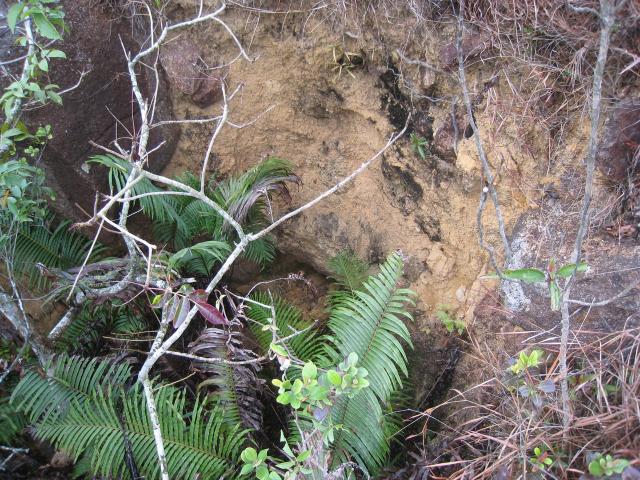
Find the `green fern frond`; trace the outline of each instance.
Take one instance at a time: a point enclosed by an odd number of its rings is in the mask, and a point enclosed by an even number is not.
[[[353,292],[360,288],[369,275],[367,273],[370,267],[370,265],[360,258],[353,252],[349,250],[344,250],[336,255],[329,261],[328,266],[331,273],[330,278],[334,279],[338,284],[349,292]]]
[[[286,341],[284,345],[295,357],[303,361],[316,360],[325,353],[324,344],[326,340],[316,329],[310,329]],[[300,310],[279,297],[273,296],[273,302],[276,318],[276,324],[280,337],[285,337],[309,327],[313,323],[303,318]],[[248,325],[263,352],[267,352],[272,341],[272,335],[270,331],[266,331],[261,328],[268,324],[272,314],[271,310],[247,301],[246,315],[249,320]],[[263,305],[270,305],[272,301],[270,296],[263,292],[257,292],[250,297]]]
[[[222,219],[212,208],[202,201],[188,197],[175,197],[181,199],[177,208],[177,214],[182,222],[178,223],[172,219],[165,221],[154,222],[154,235],[159,242],[172,245],[177,249],[181,249],[191,245],[196,238],[207,238],[211,240],[218,240],[223,241],[225,237],[222,233]]]
[[[20,225],[15,241],[15,248],[12,259],[14,273],[28,277],[30,287],[41,290],[47,286],[48,280],[39,271],[35,264],[41,263],[50,269],[59,269],[64,270],[82,264],[91,246],[91,240],[69,229],[70,221],[60,222],[54,229],[55,219],[54,215],[50,213],[40,223],[25,223]],[[106,248],[96,243],[89,261],[94,262],[103,256]]]
[[[247,259],[257,264],[263,268],[269,264],[274,260],[276,254],[276,250],[273,238],[268,236],[267,236],[251,242],[247,246],[243,255]]]
[[[145,330],[146,326],[144,320],[140,315],[135,313],[129,305],[122,305],[118,300],[98,305],[84,304],[72,321],[62,334],[56,343],[56,348],[62,352],[92,351],[101,342],[104,336],[110,333],[117,334],[131,334]]]
[[[186,196],[153,195],[138,200],[144,214],[153,221],[154,236],[160,242],[181,250],[193,244],[194,240],[219,241],[236,241],[235,234],[215,210],[202,201]],[[249,231],[257,231],[266,224],[266,198],[275,192],[289,197],[286,182],[299,181],[292,173],[291,165],[283,159],[270,157],[238,177],[231,177],[215,185],[208,185],[205,193],[222,207]],[[90,162],[100,164],[109,168],[109,182],[112,189],[121,189],[125,184],[131,167],[127,162],[112,155],[97,155],[90,158]],[[275,255],[275,249],[272,239],[267,238],[251,243],[243,256],[248,259],[264,266],[272,261]],[[145,178],[131,189],[132,195],[137,195],[164,191]],[[179,177],[180,181],[199,190],[200,182],[198,178],[188,172]],[[204,275],[210,273],[203,266],[201,260],[194,262],[193,268]]]
[[[366,368],[369,373],[370,388],[382,402],[386,401],[391,393],[402,386],[401,374],[407,376],[407,359],[401,341],[411,346],[410,334],[401,317],[412,321],[412,316],[405,310],[405,305],[414,303],[410,297],[414,294],[410,290],[398,288],[397,284],[403,273],[403,262],[399,255],[392,253],[381,267],[378,275],[369,277],[360,290],[356,291],[354,297],[346,300],[331,311],[329,326],[337,349],[341,356],[346,358],[352,352],[358,354],[360,366]]]
[[[201,242],[181,250],[170,257],[169,264],[173,267],[184,271],[185,272],[204,276],[211,274],[213,268],[216,263],[224,261],[231,252],[232,248],[227,242],[212,240]]]
[[[413,394],[416,389],[410,379],[406,379],[403,383],[403,388],[393,391],[387,402],[382,405],[383,413],[383,424],[382,429],[387,440],[397,445],[399,449],[404,450],[404,439],[407,435],[405,419],[412,415],[414,400]]]
[[[238,177],[233,177],[221,182],[215,190],[214,199],[227,210],[230,215],[242,225],[254,209],[263,209],[265,197],[273,192],[289,196],[286,182],[297,182],[298,178],[292,174],[291,164],[285,160],[275,157],[270,157],[265,160]]]
[[[17,410],[14,406],[9,403],[8,397],[4,397],[0,399],[0,444],[7,445],[12,445],[15,439],[26,427],[28,423],[27,417],[21,412]]]
[[[262,405],[258,397],[260,388],[263,382],[257,378],[258,364],[233,365],[221,362],[214,363],[194,361],[193,367],[195,371],[204,373],[208,377],[197,386],[199,391],[211,391],[210,397],[218,399],[227,425],[233,426],[241,424],[245,427],[260,431],[262,424]],[[222,329],[216,328],[206,328],[196,340],[189,345],[189,352],[200,357],[209,358],[221,358],[229,361],[238,362],[254,360],[258,355],[244,347],[242,335],[238,332],[226,332]]]
[[[136,200],[147,217],[155,221],[164,222],[171,220],[179,225],[183,222],[178,215],[176,209],[177,204],[174,196],[164,195],[151,195]],[[131,170],[131,164],[125,160],[112,155],[95,155],[89,158],[88,163],[94,163],[102,165],[109,169],[109,185],[112,191],[120,191],[125,186]],[[150,180],[144,178],[134,185],[130,190],[132,196],[137,196],[149,193],[163,192],[164,190],[154,185]]]
[[[46,366],[45,370],[51,373],[36,369],[29,370],[14,389],[11,398],[11,404],[18,410],[24,412],[32,423],[41,421],[45,417],[53,414],[57,417],[65,414],[73,403],[82,404],[96,390],[111,385],[123,384],[131,376],[130,365],[92,359],[60,355],[53,365]]]
[[[399,255],[391,254],[380,268],[378,275],[369,277],[360,288],[344,296],[332,306],[328,325],[337,355],[333,362],[341,360],[353,352],[358,355],[360,365],[368,370],[370,386],[351,398],[345,397],[338,400],[332,410],[332,421],[343,425],[343,429],[338,431],[335,437],[333,465],[337,466],[351,456],[363,467],[373,473],[383,465],[389,455],[389,440],[385,434],[385,419],[381,405],[387,404],[393,391],[402,388],[402,375],[407,376],[407,359],[401,342],[411,345],[409,331],[403,322],[403,318],[411,320],[411,316],[405,309],[406,305],[413,303],[411,299],[412,292],[397,286],[403,271],[403,261]]]
[[[364,389],[352,398],[345,396],[339,398],[332,409],[332,423],[342,425],[343,429],[336,431],[335,440],[331,446],[332,454],[332,465],[337,466],[353,459],[360,465],[373,473],[383,465],[389,456],[389,443],[383,431],[383,413],[377,398],[370,389]]]
[[[87,401],[73,403],[67,415],[61,419],[48,417],[36,430],[37,437],[51,442],[60,450],[77,459],[84,454],[90,458],[91,471],[96,475],[113,478],[119,478],[127,473],[123,436],[125,432],[130,443],[132,456],[141,475],[148,480],[158,479],[160,475],[154,437],[146,407],[145,399],[140,388],[136,387],[126,393],[111,389],[94,391]],[[168,387],[161,387],[156,393],[156,404],[166,451],[166,458],[170,477],[174,479],[218,479],[223,476],[232,478],[246,434],[237,427],[230,429],[224,424],[221,410],[217,407],[210,410],[197,400],[193,410],[187,410],[184,394]]]

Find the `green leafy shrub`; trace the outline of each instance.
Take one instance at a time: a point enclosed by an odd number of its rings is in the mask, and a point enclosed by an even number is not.
[[[466,324],[463,320],[458,318],[451,315],[445,306],[441,306],[436,313],[436,316],[447,330],[450,334],[457,330],[458,335],[462,335],[466,328]]]
[[[588,469],[590,474],[596,477],[609,477],[615,474],[621,474],[631,463],[625,459],[614,459],[610,454],[604,455],[598,452],[588,466]]]

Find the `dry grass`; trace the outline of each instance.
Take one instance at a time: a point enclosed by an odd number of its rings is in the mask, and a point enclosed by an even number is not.
[[[555,393],[541,394],[542,404],[539,408],[518,392],[519,383],[507,369],[506,362],[489,349],[474,344],[475,359],[488,377],[484,382],[456,395],[445,404],[455,413],[446,426],[429,445],[425,444],[422,456],[409,468],[405,468],[396,478],[416,479],[425,478],[526,478],[537,471],[547,478],[577,478],[586,471],[592,454],[599,452],[631,460],[640,458],[640,327],[611,334],[583,331],[576,333],[569,354],[574,419],[568,431],[563,431],[560,402]],[[543,380],[551,380],[557,385],[559,381],[557,339],[538,342],[528,342],[523,347],[529,351],[540,347],[547,353],[544,365],[530,371],[530,380],[535,384]],[[546,453],[543,458],[553,458],[553,464],[541,473],[535,463],[535,447]],[[429,419],[433,409],[422,415]]]

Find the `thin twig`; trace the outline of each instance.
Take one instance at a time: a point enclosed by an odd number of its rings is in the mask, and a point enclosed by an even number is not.
[[[459,4],[458,21],[456,36],[456,46],[458,62],[459,81],[462,90],[467,112],[468,119],[473,131],[477,150],[481,161],[483,173],[486,180],[486,187],[488,188],[494,207],[504,251],[506,265],[511,264],[512,258],[512,254],[509,242],[506,233],[505,225],[496,189],[494,183],[494,178],[484,149],[479,130],[474,118],[472,104],[466,80],[462,43],[464,24],[463,16],[465,5],[465,0],[460,0]],[[486,195],[483,191],[482,195]]]
[[[586,301],[568,299],[566,303],[573,304],[582,306],[593,307],[599,307],[608,305],[622,298],[632,291],[640,286],[640,279],[625,288],[617,294],[605,300],[588,302]]]

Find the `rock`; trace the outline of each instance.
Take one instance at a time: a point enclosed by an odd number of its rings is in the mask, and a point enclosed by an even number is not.
[[[588,302],[605,300],[614,296],[627,287],[640,279],[636,271],[640,266],[640,256],[634,239],[627,242],[608,237],[605,233],[594,233],[584,243],[582,257],[589,267],[588,271],[577,276],[573,283],[571,298]],[[571,211],[572,205],[568,204],[562,208],[546,211],[544,215],[535,211],[524,214],[517,222],[511,239],[514,261],[508,268],[537,268],[545,270],[550,259],[555,258],[559,267],[569,261],[575,237],[575,217],[564,212]],[[550,299],[546,284],[526,284],[518,282],[504,282],[502,289],[504,305],[512,312],[515,321],[547,329],[556,327],[561,314],[550,311]],[[639,321],[637,313],[640,309],[640,296],[637,290],[605,306],[588,308],[576,314],[575,321],[588,330],[607,332],[635,327]],[[570,304],[570,314],[582,307]]]
[[[48,124],[52,126],[53,138],[46,146],[41,161],[48,183],[57,193],[56,203],[52,207],[62,216],[75,220],[85,220],[88,212],[93,212],[96,192],[109,189],[104,168],[93,168],[87,172],[84,165],[89,156],[98,152],[88,141],[109,147],[117,138],[123,148],[128,148],[127,132],[141,124],[132,104],[132,95],[123,48],[130,52],[139,50],[131,34],[132,27],[128,21],[112,18],[107,8],[92,0],[65,0],[63,6],[69,31],[57,47],[65,52],[69,59],[52,61],[50,82],[66,89],[76,84],[82,72],[87,72],[78,87],[63,95],[63,106],[51,105],[27,113],[25,120],[32,128]],[[152,171],[159,171],[169,162],[180,134],[180,128],[174,125],[152,129],[149,146],[154,147],[164,140],[165,145],[150,156],[149,165]],[[155,121],[172,118],[172,107],[165,94],[164,82],[161,75]],[[154,79],[142,69],[138,78],[143,95],[150,97],[154,90]]]
[[[597,157],[597,165],[600,171],[611,180],[617,183],[626,183],[628,173],[632,165],[635,153],[640,145],[640,98],[627,98],[618,102],[612,109],[606,121]]]
[[[160,62],[167,76],[169,84],[185,95],[189,96],[196,105],[203,107],[211,105],[222,98],[222,84],[225,72],[213,73],[206,73],[200,49],[192,42],[180,36],[178,39],[168,42],[163,48],[160,55]]]
[[[450,163],[455,163],[457,156],[457,147],[458,143],[463,137],[466,126],[468,123],[466,114],[462,113],[459,109],[455,109],[455,115],[450,115],[445,123],[436,130],[431,148],[433,153],[442,159]]]
[[[489,40],[484,35],[478,34],[472,34],[474,35],[464,36],[461,44],[463,56],[466,61],[481,54],[485,49],[489,47]],[[456,41],[454,41],[444,46],[440,51],[439,55],[441,67],[445,70],[454,70],[458,65]]]
[[[455,264],[455,260],[447,256],[442,249],[438,247],[433,247],[427,259],[427,264],[433,275],[434,276],[441,279],[447,278],[451,272]]]

